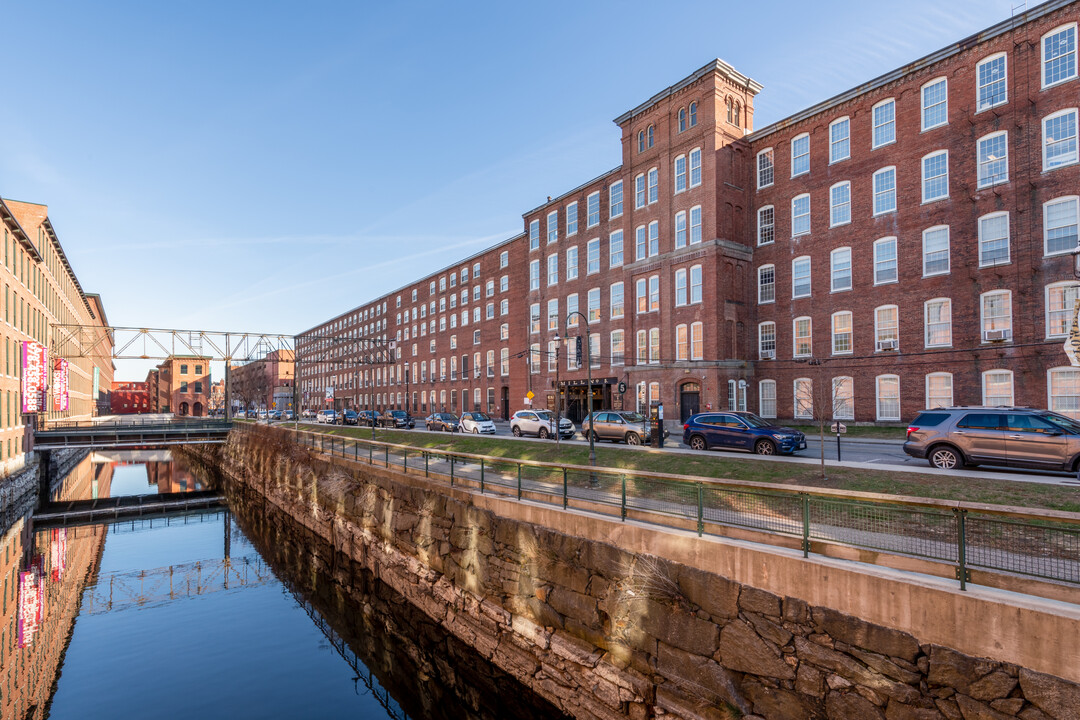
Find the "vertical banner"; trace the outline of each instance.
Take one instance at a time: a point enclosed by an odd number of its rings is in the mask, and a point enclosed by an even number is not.
[[[46,373],[47,359],[48,352],[46,346],[34,341],[23,341],[22,346],[22,389],[21,413],[26,414],[45,412]]]
[[[30,646],[43,620],[44,610],[43,606],[45,587],[45,579],[42,572],[41,557],[35,559],[28,570],[19,574],[19,595],[17,611],[17,633],[18,647],[23,648]]]
[[[333,404],[334,400],[334,387],[328,386],[325,390],[325,401],[327,405]]]
[[[52,409],[55,411],[67,411],[69,403],[69,379],[68,375],[69,365],[67,359],[57,358],[53,360],[53,371],[52,378],[53,398]]]

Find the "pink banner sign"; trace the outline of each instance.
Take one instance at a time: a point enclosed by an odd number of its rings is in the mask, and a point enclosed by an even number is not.
[[[23,341],[22,346],[22,393],[21,410],[23,414],[41,413],[45,411],[45,399],[47,379],[47,365],[48,351],[45,346],[34,341]]]
[[[44,609],[43,605],[45,585],[39,562],[34,562],[28,571],[19,573],[19,590],[17,628],[18,647],[23,648],[30,646],[43,621]]]
[[[52,409],[55,411],[64,411],[68,410],[69,402],[69,363],[66,359],[56,358],[53,362],[52,387],[53,391],[53,400]]]

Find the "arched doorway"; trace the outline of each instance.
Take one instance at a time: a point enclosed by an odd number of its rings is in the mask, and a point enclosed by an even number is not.
[[[510,410],[509,387],[504,386],[502,389],[502,419],[507,421],[510,417]]]
[[[180,416],[187,416],[189,413],[189,404],[185,401],[180,403],[178,408]]]
[[[691,415],[697,414],[700,410],[700,384],[695,382],[687,382],[680,386],[680,402],[681,422],[685,423]]]
[[[203,414],[203,406],[201,402],[195,402],[192,407],[192,415],[195,417],[201,417]]]

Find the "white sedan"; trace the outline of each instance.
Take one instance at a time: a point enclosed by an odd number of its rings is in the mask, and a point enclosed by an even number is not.
[[[460,421],[462,432],[477,434],[496,434],[496,429],[495,424],[489,416],[481,412],[467,412],[462,414]]]

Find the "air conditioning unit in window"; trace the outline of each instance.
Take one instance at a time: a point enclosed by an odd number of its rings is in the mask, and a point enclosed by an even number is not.
[[[893,339],[889,340],[883,340],[877,341],[877,351],[890,351],[898,349],[898,340]]]
[[[997,330],[987,330],[983,332],[983,340],[986,342],[999,342],[1009,340],[1011,339],[1011,330],[1007,329],[1001,329]]]
[[[776,355],[775,350],[761,350],[760,353],[760,359],[766,360],[767,359],[775,359]]]

